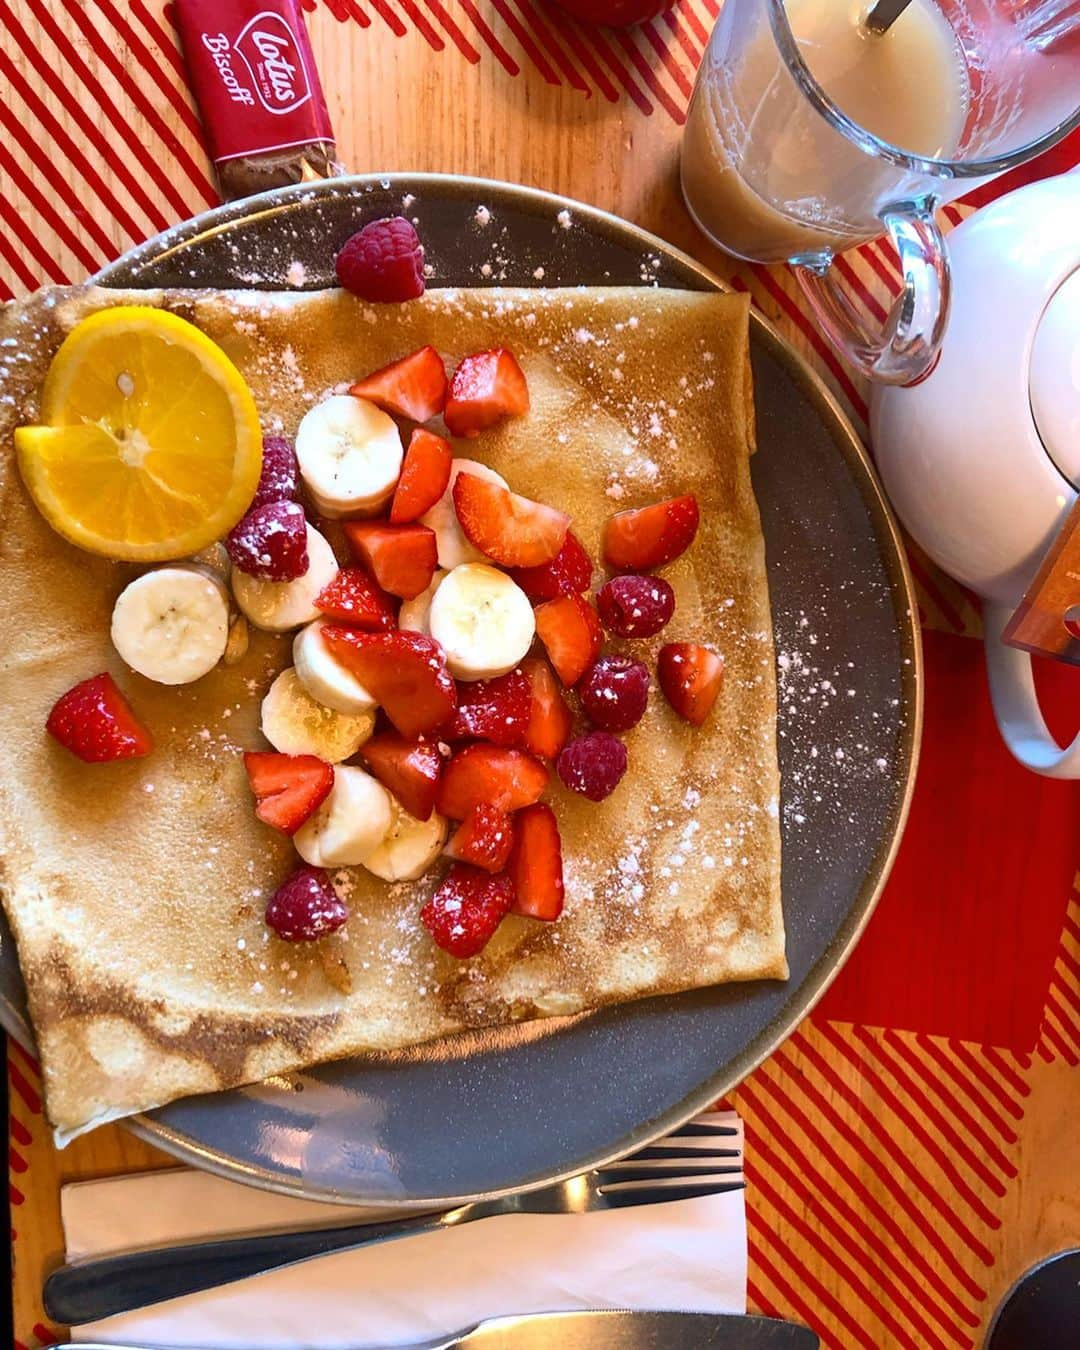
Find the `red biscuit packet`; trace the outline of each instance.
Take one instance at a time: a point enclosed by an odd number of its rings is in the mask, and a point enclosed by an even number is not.
[[[1062,526],[1023,599],[1002,633],[1002,640],[1009,645],[1080,666],[1080,498],[1078,498]]]
[[[334,176],[344,171],[336,158],[334,135],[298,0],[176,0],[176,15],[191,85],[201,112],[222,195],[228,200],[285,184]]]

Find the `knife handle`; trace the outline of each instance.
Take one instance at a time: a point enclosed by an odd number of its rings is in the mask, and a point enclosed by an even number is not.
[[[338,1251],[437,1230],[447,1225],[448,1215],[436,1214],[363,1225],[273,1233],[145,1250],[62,1265],[46,1279],[43,1291],[44,1309],[53,1323],[65,1326],[80,1325],[185,1295],[201,1292],[291,1264]]]

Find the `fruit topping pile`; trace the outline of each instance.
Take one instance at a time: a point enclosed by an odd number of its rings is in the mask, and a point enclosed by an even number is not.
[[[675,613],[675,591],[656,571],[691,548],[700,525],[697,500],[685,494],[617,513],[608,522],[595,560],[562,506],[521,495],[482,459],[483,432],[530,409],[526,372],[507,348],[464,355],[448,375],[442,354],[425,345],[306,410],[293,438],[263,437],[261,474],[247,507],[237,507],[223,539],[232,575],[189,559],[148,571],[127,585],[116,601],[111,634],[118,653],[133,670],[164,684],[197,681],[224,657],[237,606],[245,622],[270,633],[291,635],[291,660],[262,698],[261,729],[268,746],[243,755],[258,819],[291,838],[301,863],[268,901],[265,921],[284,942],[314,942],[342,927],[349,915],[330,878],[332,868],[361,867],[390,882],[416,879],[437,866],[448,867],[419,916],[437,946],[460,960],[480,953],[509,914],[551,923],[562,913],[565,892],[557,804],[564,789],[596,804],[615,794],[631,760],[623,739],[648,713],[653,674],[674,712],[697,727],[707,719],[721,688],[724,661],[711,647],[679,640],[654,650],[634,646],[661,633]],[[153,742],[109,674],[100,674],[64,693],[48,717],[47,732],[85,761],[115,760],[150,754]],[[396,218],[367,224],[337,255],[341,284],[368,301],[405,301],[423,292],[423,251],[409,222]],[[475,438],[481,459],[457,457],[450,438]],[[611,573],[592,596],[598,561]]]

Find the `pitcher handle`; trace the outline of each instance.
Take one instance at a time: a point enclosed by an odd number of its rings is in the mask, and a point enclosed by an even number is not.
[[[899,385],[916,384],[933,370],[947,324],[950,305],[950,269],[944,240],[935,220],[931,201],[900,204],[883,212],[881,219],[899,255],[903,286],[882,326],[876,330],[856,308],[847,293],[838,285],[831,271],[832,253],[826,251],[792,257],[796,277],[825,334],[842,355],[864,375],[880,383]]]
[[[1080,778],[1080,733],[1068,748],[1061,747],[1050,733],[1040,708],[1034,682],[1031,658],[1028,653],[1004,644],[1000,635],[1011,616],[1011,610],[988,603],[984,610],[986,660],[993,708],[1002,736],[1014,757],[1028,768],[1044,776],[1066,779]]]

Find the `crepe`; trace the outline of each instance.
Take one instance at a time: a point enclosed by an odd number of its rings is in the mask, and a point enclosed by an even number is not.
[[[774,659],[762,533],[749,475],[753,429],[746,297],[649,289],[435,290],[404,306],[367,306],[341,291],[294,293],[74,289],[7,306],[0,318],[0,511],[0,601],[7,625],[0,669],[0,887],[14,934],[43,1065],[48,1112],[61,1143],[90,1127],[188,1094],[231,1087],[357,1052],[392,1050],[470,1028],[577,1012],[643,996],[787,974],[781,909]],[[255,633],[245,660],[180,689],[153,684],[125,668],[108,640],[112,602],[137,569],[79,552],[54,533],[29,501],[13,461],[12,428],[35,417],[39,383],[63,334],[94,309],[124,303],[165,307],[193,321],[230,353],[251,386],[267,430],[292,433],[305,410],[333,390],[427,342],[453,360],[467,352],[505,344],[516,352],[528,377],[533,409],[455,450],[496,467],[517,491],[564,509],[593,557],[611,512],[692,490],[701,502],[702,524],[693,548],[664,571],[677,593],[677,614],[661,636],[632,648],[651,664],[664,640],[710,641],[726,658],[725,686],[708,724],[697,730],[674,715],[655,686],[646,719],[626,736],[631,768],[610,799],[595,805],[553,783],[548,793],[563,830],[566,912],[555,925],[509,917],[481,956],[461,963],[437,950],[417,917],[439,874],[391,886],[358,869],[334,874],[352,912],[344,933],[310,946],[280,942],[262,923],[265,900],[294,863],[290,842],[255,820],[240,753],[261,746],[258,703],[276,672],[290,662],[290,639]],[[151,757],[105,765],[82,764],[44,733],[49,707],[74,682],[108,668],[156,738]]]

